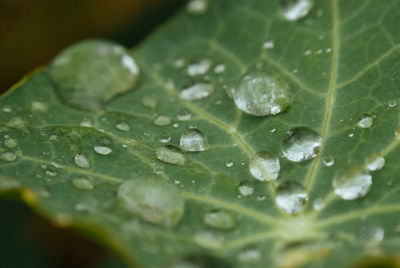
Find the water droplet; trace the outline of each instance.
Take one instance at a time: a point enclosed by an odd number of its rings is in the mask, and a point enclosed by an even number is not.
[[[211,61],[207,59],[202,59],[198,61],[189,65],[187,69],[187,72],[189,76],[193,76],[202,75],[206,73],[207,73],[211,66]]]
[[[129,131],[130,129],[130,127],[126,121],[122,121],[118,123],[114,126],[118,129],[122,131]]]
[[[86,169],[90,167],[89,161],[88,160],[86,156],[80,153],[79,153],[75,155],[74,160],[75,165],[76,165],[81,168],[85,168]]]
[[[323,164],[328,167],[330,167],[334,165],[334,158],[333,158],[329,156],[325,157],[323,159]]]
[[[171,138],[169,134],[165,132],[161,132],[163,133],[160,133],[159,138],[159,142],[163,143],[167,143],[170,142]]]
[[[170,145],[165,145],[167,146],[160,147],[155,150],[156,157],[161,161],[163,162],[181,166],[185,165],[186,160],[186,156],[182,153],[180,149],[174,146]]]
[[[283,154],[289,161],[296,162],[300,162],[308,160],[313,158],[317,155],[322,144],[322,140],[320,136],[315,132],[307,128],[303,127],[299,127],[289,131],[288,136],[283,142]]]
[[[224,64],[219,64],[214,67],[214,72],[217,74],[219,74],[224,72],[226,68]]]
[[[367,171],[361,170],[357,168],[350,168],[340,172],[334,177],[333,181],[333,185],[335,194],[339,196],[345,200],[353,200],[365,196],[368,192],[372,184],[372,177]]]
[[[35,112],[46,112],[48,109],[48,105],[44,103],[38,101],[34,101],[32,102],[31,103],[31,110]]]
[[[274,42],[271,40],[264,42],[262,47],[265,49],[270,49],[274,48]]]
[[[184,100],[188,100],[190,101],[202,99],[209,96],[214,90],[214,86],[212,84],[203,82],[198,82],[189,87],[183,89],[180,93],[180,98]]]
[[[194,239],[195,241],[198,245],[207,249],[216,250],[221,248],[224,240],[224,237],[213,232],[209,231],[204,231],[195,235]]]
[[[177,189],[172,185],[163,180],[152,178],[138,178],[134,179],[128,180],[121,184],[118,190],[118,198],[122,201],[125,208],[133,213],[138,215],[145,221],[170,227],[175,226],[184,214],[184,200]]]
[[[90,180],[86,178],[77,178],[73,180],[72,179],[72,183],[76,188],[84,190],[92,190],[94,186]]]
[[[9,148],[11,149],[16,147],[17,145],[17,141],[14,139],[8,136],[6,136],[4,142],[5,147]]]
[[[174,123],[172,126],[174,127],[172,128],[178,128],[179,126],[179,124],[178,123]]]
[[[227,161],[225,164],[226,168],[227,166],[228,168],[233,166],[235,164],[231,161]]]
[[[0,159],[8,162],[12,162],[16,160],[17,159],[17,155],[13,152],[7,151],[2,153]]]
[[[118,94],[125,92],[137,84],[139,77],[139,69],[134,60],[123,47],[113,42],[96,40],[87,40],[76,44],[66,49],[54,59],[49,68],[50,77],[58,84],[56,88],[61,98],[70,105],[85,110],[96,111],[102,108],[103,104],[111,99]]]
[[[186,109],[183,109],[179,111],[177,115],[177,119],[180,121],[186,121],[190,120],[192,116],[190,112]]]
[[[180,139],[180,145],[183,150],[189,152],[199,152],[204,151],[208,149],[208,140],[206,136],[204,136],[202,132],[196,129],[189,129],[183,133]]]
[[[208,4],[208,0],[190,0],[187,4],[186,8],[189,13],[195,15],[199,15],[205,13],[207,9]]]
[[[383,241],[385,232],[383,228],[381,226],[373,225],[365,225],[367,226],[362,226],[360,230],[360,238],[365,244],[365,246],[370,247],[374,247],[378,245],[379,243]]]
[[[57,135],[50,135],[49,138],[50,141],[56,141],[58,139]]]
[[[391,100],[389,101],[388,102],[388,106],[391,108],[396,107],[398,104],[397,100]]]
[[[11,118],[6,124],[8,127],[17,129],[21,130],[25,132],[29,132],[28,128],[28,124],[23,118],[19,117],[13,117],[15,118]]]
[[[320,210],[324,208],[325,206],[325,205],[322,198],[317,198],[313,203],[313,208],[316,210]]]
[[[379,170],[383,168],[385,164],[385,161],[384,157],[380,156],[377,156],[370,158],[367,164],[367,169],[370,171],[375,171]]]
[[[278,177],[280,169],[280,163],[278,158],[273,156],[267,152],[262,151],[255,154],[250,161],[249,166],[250,173],[258,180],[266,182],[276,180]]]
[[[294,21],[298,20],[306,16],[310,11],[313,5],[313,1],[311,0],[280,0],[280,5],[284,16],[287,20]]]
[[[234,217],[232,215],[225,211],[221,210],[217,210],[206,213],[203,218],[203,219],[205,223],[206,224],[214,228],[219,229],[231,229],[236,225],[236,221]]]
[[[12,112],[12,109],[9,107],[4,107],[2,108],[3,112],[8,113]]]
[[[257,201],[265,201],[266,200],[266,196],[262,195],[260,195],[256,197]]]
[[[357,125],[359,126],[357,127],[364,128],[369,128],[371,127],[373,123],[373,119],[372,117],[367,115],[363,115],[359,121]]]
[[[90,120],[85,118],[85,119],[82,120],[80,124],[80,126],[84,127],[88,127],[91,128],[92,126],[92,124]]]
[[[291,102],[291,98],[289,95],[289,87],[286,82],[276,75],[269,75],[259,72],[255,73],[248,73],[241,78],[237,87],[232,90],[232,96],[237,107],[244,112],[257,116],[275,115],[284,111],[288,107]]]
[[[158,126],[165,126],[171,124],[171,118],[169,116],[165,115],[158,115],[153,121],[154,124]]]
[[[349,138],[353,138],[354,137],[354,133],[349,133],[348,136]]]
[[[295,182],[285,182],[279,186],[276,191],[276,195],[275,199],[277,204],[282,210],[291,215],[294,215],[300,213],[306,200],[308,196],[303,186]]]
[[[144,98],[143,96],[142,102],[143,106],[144,106],[151,109],[155,109],[157,105],[157,99],[153,96],[145,96]]]
[[[262,257],[262,256],[259,250],[251,247],[250,248],[246,248],[240,251],[238,257],[238,261],[242,263],[256,263],[260,261]]]
[[[248,183],[241,183],[239,187],[239,191],[241,195],[246,197],[252,195],[254,193],[254,189],[253,185],[252,185]]]

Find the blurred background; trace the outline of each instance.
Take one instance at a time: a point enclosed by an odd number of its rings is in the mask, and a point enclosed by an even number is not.
[[[56,54],[69,45],[85,38],[104,38],[113,40],[132,48],[176,12],[182,5],[185,0],[0,0],[0,93],[4,92],[24,76],[35,68],[48,63]],[[75,231],[55,226],[47,220],[41,217],[21,202],[20,194],[16,192],[9,192],[0,194],[0,267],[126,267],[119,256]]]

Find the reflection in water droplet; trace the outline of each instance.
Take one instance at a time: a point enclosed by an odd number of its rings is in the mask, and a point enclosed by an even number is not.
[[[196,129],[189,129],[183,133],[180,139],[180,145],[183,150],[189,152],[197,152],[204,151],[208,149],[208,142],[207,137],[202,134],[203,133]]]
[[[334,165],[334,158],[333,158],[329,156],[323,158],[323,163],[326,167],[330,167]]]
[[[165,126],[171,124],[171,118],[169,116],[165,115],[158,115],[153,121],[154,124],[158,126]]]
[[[367,164],[367,169],[370,171],[375,171],[379,170],[383,168],[385,164],[385,158],[381,156],[376,156],[370,159],[369,160]]]
[[[84,190],[92,190],[94,186],[93,185],[91,181],[85,178],[77,178],[72,181],[72,184],[77,188]]]
[[[224,240],[223,236],[210,231],[204,231],[195,235],[194,239],[195,241],[198,245],[207,249],[216,250],[222,247],[222,244]]]
[[[295,182],[285,182],[279,186],[276,191],[276,195],[275,199],[277,204],[282,210],[291,215],[294,215],[300,213],[306,200],[308,196],[303,186]]]
[[[364,128],[369,128],[371,127],[373,123],[373,119],[372,117],[367,115],[363,115],[357,124],[359,126],[357,127]]]
[[[313,158],[317,155],[322,144],[322,138],[315,132],[307,128],[303,127],[299,127],[292,130],[288,133],[288,137],[283,141],[283,155],[289,160],[293,162],[299,162],[308,160]]]
[[[336,175],[333,180],[333,185],[335,194],[339,196],[345,200],[353,200],[365,196],[368,192],[372,184],[372,176],[366,171],[355,168],[349,168],[344,170]]]
[[[122,121],[118,123],[114,126],[118,129],[122,131],[129,131],[130,129],[130,127],[126,121]]]
[[[165,132],[161,132],[163,133],[160,133],[159,138],[159,142],[163,143],[167,143],[170,142],[171,138],[169,134]]]
[[[75,155],[74,160],[75,165],[76,165],[81,168],[85,168],[86,169],[90,167],[89,161],[88,160],[86,156],[80,153],[79,153]]]
[[[190,112],[186,109],[182,109],[182,111],[181,109],[177,115],[177,119],[180,121],[186,121],[190,120],[192,116]]]
[[[310,11],[313,5],[313,1],[311,0],[280,0],[280,5],[285,18],[291,21],[295,21],[300,19],[306,16]]]
[[[189,13],[191,14],[198,15],[205,13],[207,9],[208,4],[208,0],[190,0],[187,4],[186,8]]]
[[[263,151],[262,151],[255,154],[250,161],[249,166],[250,173],[258,180],[266,182],[276,180],[278,177],[280,169],[280,165],[279,160],[278,158],[273,156],[267,152]]]
[[[245,182],[245,183],[240,184],[239,188],[238,188],[241,195],[246,197],[252,195],[254,193],[254,189],[253,185],[250,184]]]
[[[118,94],[125,92],[137,84],[139,77],[139,69],[133,59],[123,47],[113,42],[97,40],[87,40],[76,44],[66,49],[54,59],[49,68],[49,73],[51,77],[57,85],[56,89],[63,101],[72,106],[85,110],[96,111],[102,108],[103,104],[111,99]]]
[[[174,226],[182,218],[184,211],[184,200],[177,189],[168,183],[166,181],[154,178],[137,178],[135,179],[128,180],[121,184],[118,190],[118,197],[122,202],[125,208],[131,212],[138,215],[145,221],[170,227]]]
[[[259,72],[248,73],[241,78],[237,87],[232,90],[232,96],[237,107],[244,112],[257,116],[275,115],[284,111],[288,107],[291,102],[291,98],[289,95],[289,87],[286,82],[276,75],[270,75]]]
[[[238,257],[238,261],[242,263],[256,263],[260,261],[262,257],[262,256],[259,250],[254,248],[249,247],[251,248],[246,248],[240,251]]]
[[[190,101],[202,99],[209,96],[214,90],[214,86],[212,84],[203,82],[199,82],[194,84],[189,87],[183,89],[180,93],[180,98],[184,100],[188,100]]]
[[[12,162],[16,160],[17,159],[17,155],[13,152],[8,151],[1,153],[1,155],[0,159],[8,162]]]
[[[178,165],[182,166],[185,165],[186,160],[186,156],[176,147],[171,145],[165,145],[167,146],[160,147],[155,150],[156,157],[161,161],[167,163]]]
[[[193,76],[202,75],[206,73],[210,69],[211,65],[211,61],[207,59],[202,59],[198,61],[189,65],[187,69],[187,72],[189,76]]]
[[[221,210],[215,210],[217,211],[212,211],[205,214],[203,218],[204,222],[208,225],[217,229],[231,229],[236,225],[236,221],[234,217],[232,215],[225,211]]]

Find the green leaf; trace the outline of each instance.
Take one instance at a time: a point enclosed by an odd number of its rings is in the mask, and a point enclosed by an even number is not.
[[[327,267],[345,267],[361,261],[363,256],[398,257],[400,245],[399,144],[399,78],[398,71],[400,33],[398,19],[399,1],[349,1],[345,0],[315,1],[308,15],[294,20],[282,14],[289,7],[276,1],[193,1],[171,21],[131,53],[140,69],[139,84],[126,91],[126,82],[116,66],[115,58],[106,58],[98,65],[76,63],[76,68],[61,71],[62,83],[54,75],[54,64],[29,76],[1,99],[0,127],[2,136],[0,185],[3,189],[20,187],[30,204],[59,224],[76,226],[89,230],[134,263],[144,267],[181,267],[185,264],[203,267]],[[78,105],[68,100],[74,91],[79,93]],[[265,97],[271,106],[267,110],[260,99]],[[98,87],[81,86],[91,80]],[[278,92],[283,98],[276,99],[271,92]],[[115,86],[107,90],[110,81],[116,81]]]

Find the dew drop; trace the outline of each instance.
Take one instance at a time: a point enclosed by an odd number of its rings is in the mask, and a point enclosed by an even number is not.
[[[239,188],[239,192],[241,195],[246,197],[252,195],[254,193],[254,189],[253,185],[252,185],[248,183],[242,183],[241,185],[240,183],[238,190]]]
[[[388,102],[388,106],[391,108],[396,107],[398,104],[397,100],[391,100],[389,101]]]
[[[25,132],[29,132],[28,128],[28,124],[23,118],[19,117],[14,117],[10,119],[6,124],[8,127],[17,129],[21,130]]]
[[[291,215],[294,215],[300,213],[306,200],[308,196],[303,186],[295,182],[285,182],[279,186],[276,191],[276,195],[275,199],[277,204],[282,210]]]
[[[240,251],[238,255],[238,261],[242,263],[256,263],[260,261],[262,257],[262,256],[259,250],[251,247],[250,248],[246,248]]]
[[[124,208],[137,215],[145,221],[169,227],[176,225],[183,215],[184,211],[184,200],[177,189],[163,180],[152,178],[139,178],[128,180],[121,184],[118,190],[118,198],[121,200]]]
[[[85,127],[90,127],[88,128],[92,127],[92,124],[90,120],[85,118],[85,119],[82,120],[80,124],[80,126]]]
[[[385,164],[385,158],[381,156],[377,156],[370,159],[369,160],[367,164],[367,169],[370,171],[375,171],[379,170],[383,168]]]
[[[236,226],[236,221],[234,217],[229,213],[225,211],[221,210],[217,210],[206,213],[205,216],[204,214],[203,220],[205,223],[207,225],[217,229],[223,229],[228,230],[226,229],[231,229]]]
[[[125,92],[135,86],[139,78],[139,69],[134,60],[123,47],[113,42],[98,40],[86,40],[78,43],[66,49],[54,59],[49,68],[49,73],[51,77],[57,85],[56,89],[63,101],[72,106],[83,110],[96,111],[100,110],[105,102],[110,100],[118,94]]]
[[[313,1],[311,0],[280,0],[280,5],[284,16],[287,20],[294,21],[298,20],[306,16],[310,11],[313,5]]]
[[[46,112],[48,109],[48,105],[44,103],[38,101],[34,101],[32,102],[31,103],[31,110],[35,112]]]
[[[50,141],[56,141],[58,138],[58,136],[56,135],[50,135],[49,138]]]
[[[237,107],[244,112],[257,116],[275,115],[281,113],[288,107],[291,102],[291,98],[289,95],[289,87],[286,82],[276,75],[270,75],[259,72],[248,73],[241,78],[237,87],[232,90],[232,96]]]
[[[93,185],[91,181],[86,178],[77,178],[73,180],[72,181],[73,186],[74,186],[79,189],[86,190],[92,190],[94,186]]]
[[[324,202],[322,198],[318,198],[313,202],[313,206],[314,210],[320,210],[324,208],[325,206]]]
[[[334,177],[333,181],[333,185],[335,194],[339,196],[345,200],[353,200],[365,196],[368,192],[372,184],[372,176],[366,171],[355,168],[350,168],[340,172]]]
[[[308,160],[314,158],[319,152],[322,142],[322,138],[315,132],[307,128],[303,127],[298,127],[288,132],[288,136],[283,142],[283,156],[286,157],[289,161],[296,162],[300,162]]]
[[[195,15],[199,15],[205,13],[207,9],[208,4],[208,0],[190,0],[187,4],[186,8],[189,13]]]
[[[234,163],[231,161],[227,161],[225,164],[225,166],[229,168],[232,167],[233,167]]]
[[[207,73],[211,66],[211,61],[207,59],[202,59],[198,61],[189,65],[187,69],[187,72],[189,76],[193,76],[202,75],[206,73]]]
[[[203,82],[199,82],[194,84],[189,87],[183,89],[180,93],[180,98],[184,100],[188,100],[190,101],[202,99],[207,97],[214,91],[214,87],[212,84]]]
[[[180,121],[186,121],[190,120],[192,116],[190,112],[186,109],[183,109],[179,111],[177,115],[177,119]]]
[[[172,145],[165,145],[165,146],[157,148],[155,151],[156,156],[160,161],[171,164],[178,165],[182,166],[185,165],[186,160],[186,156],[182,153],[180,149]]]
[[[334,165],[334,158],[330,157],[331,156],[327,156],[323,158],[323,163],[326,167],[330,167]]]
[[[369,247],[373,247],[378,245],[379,243],[383,241],[385,232],[383,228],[381,226],[373,225],[365,225],[367,226],[362,226],[360,230],[360,238],[365,244],[365,246]]]
[[[271,40],[264,42],[262,47],[265,49],[270,49],[274,48],[274,42]]]
[[[7,151],[2,153],[0,159],[8,162],[12,162],[16,160],[17,159],[17,155],[13,152]]]
[[[114,126],[118,129],[122,131],[129,131],[130,129],[130,127],[126,121],[122,121],[118,123]]]
[[[169,116],[165,115],[158,115],[153,121],[153,123],[157,126],[165,126],[171,124],[171,118]]]
[[[226,67],[225,66],[224,64],[219,64],[214,67],[214,71],[217,75],[218,74],[225,72]]]
[[[112,149],[106,146],[98,145],[97,144],[94,148],[94,151],[99,154],[104,155],[109,155],[112,151]]]
[[[373,123],[373,119],[372,117],[367,115],[363,115],[359,121],[358,120],[357,126],[361,128],[369,128],[371,127]]]
[[[258,180],[265,182],[276,180],[278,177],[280,169],[280,163],[278,158],[273,156],[267,152],[262,151],[255,154],[251,159],[249,165],[249,169],[251,174]]]
[[[90,167],[90,165],[88,160],[86,156],[80,153],[79,153],[75,155],[74,160],[75,165],[81,168],[85,168],[86,169]]]
[[[157,101],[155,97],[153,96],[145,96],[144,98],[143,96],[142,102],[143,106],[144,106],[151,109],[155,109],[157,105]]]
[[[194,239],[195,241],[198,245],[207,249],[216,250],[221,248],[224,240],[223,236],[222,236],[210,231],[204,231],[195,235]]]
[[[17,141],[14,139],[8,136],[6,136],[4,142],[5,147],[9,148],[11,149],[16,147],[17,145]]]
[[[183,133],[180,139],[180,145],[183,150],[189,152],[199,152],[204,151],[208,149],[208,140],[206,136],[204,136],[202,132],[197,129],[192,128],[188,130]]]
[[[171,141],[171,138],[169,134],[165,132],[161,132],[163,133],[160,133],[159,138],[159,142],[163,143],[167,143]]]

